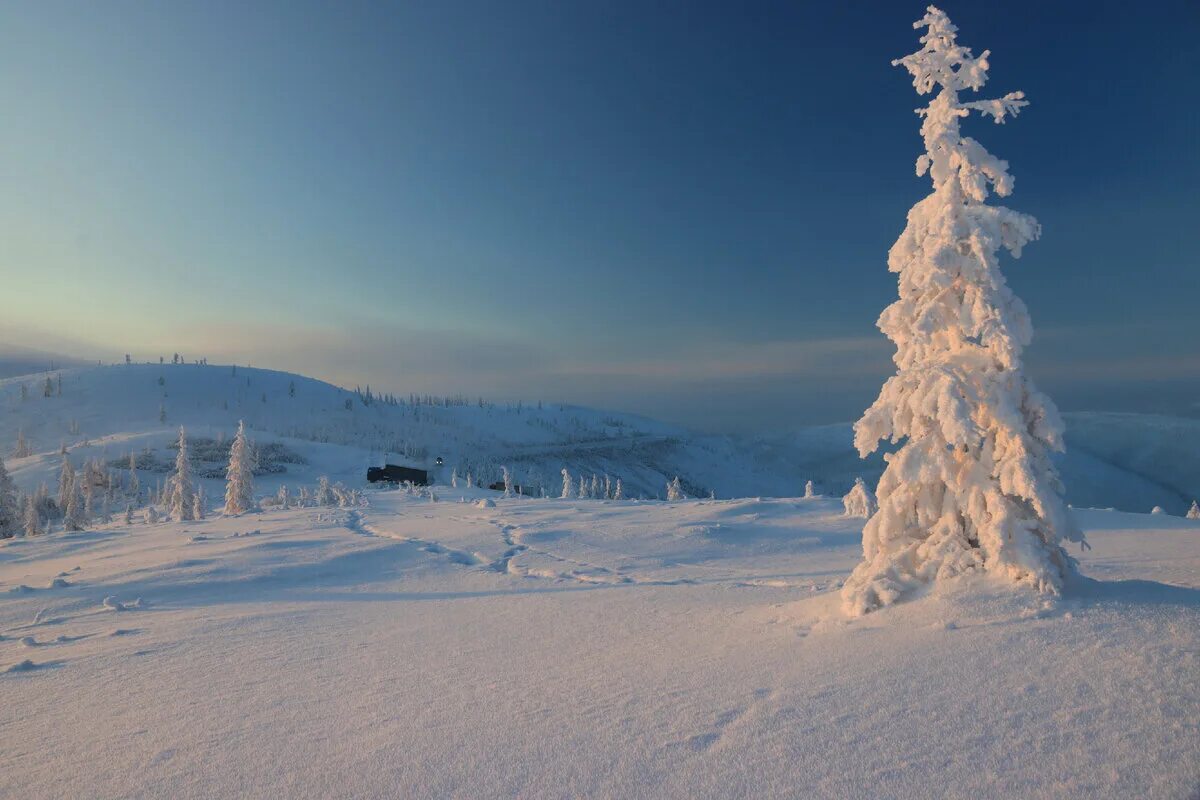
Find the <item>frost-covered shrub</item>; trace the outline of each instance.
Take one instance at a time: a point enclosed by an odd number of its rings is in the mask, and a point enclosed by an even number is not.
[[[1185,517],[1190,520],[1200,520],[1200,505],[1195,500],[1192,504]]]
[[[1163,507],[1157,505],[1152,508],[1150,513],[1154,515],[1164,515],[1167,513]]]
[[[986,203],[990,193],[1009,196],[1014,185],[1006,162],[990,154],[979,142],[960,133],[960,121],[974,110],[1000,124],[1027,104],[1019,91],[994,100],[963,102],[958,92],[980,90],[987,78],[987,51],[977,57],[956,41],[956,29],[944,13],[932,6],[916,26],[925,28],[921,50],[894,62],[910,71],[917,93],[935,95],[920,112],[926,152],[916,160],[917,175],[929,175],[934,191],[909,210],[907,226],[888,254],[889,269],[899,275],[899,299],[883,311],[877,326],[895,343],[897,372],[855,426],[855,445],[864,458],[884,440],[904,444],[886,458],[887,466],[878,486],[879,509],[863,529],[864,558],[843,586],[843,600],[848,613],[861,614],[892,602],[916,585],[980,569],[1054,595],[1075,565],[1059,543],[1084,540],[1066,510],[1062,486],[1049,453],[1063,450],[1062,425],[1056,408],[1024,374],[1020,355],[1031,339],[1032,326],[1024,304],[1012,293],[999,269],[999,250],[1019,256],[1024,245],[1038,237],[1041,228],[1033,217]]]
[[[852,517],[871,518],[878,510],[878,504],[875,496],[866,485],[862,478],[858,477],[850,491],[843,497],[844,515]]]

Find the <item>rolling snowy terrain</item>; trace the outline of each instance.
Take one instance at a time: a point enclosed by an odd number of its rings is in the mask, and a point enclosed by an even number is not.
[[[626,496],[662,497],[666,482],[678,474],[693,497],[795,496],[812,479],[820,492],[842,495],[860,474],[873,485],[883,468],[878,455],[862,462],[854,451],[849,424],[812,427],[788,434],[747,438],[705,435],[638,416],[569,406],[482,404],[476,399],[403,401],[394,406],[379,400],[364,405],[362,395],[302,376],[267,370],[225,366],[137,364],[78,368],[0,380],[0,447],[19,486],[28,490],[45,480],[52,488],[61,465],[60,447],[68,446],[73,462],[97,457],[110,462],[150,448],[164,466],[174,459],[167,447],[183,423],[193,436],[228,437],[242,418],[258,441],[279,441],[317,467],[286,463],[284,471],[266,476],[260,490],[275,491],[280,483],[314,483],[320,473],[350,485],[360,483],[368,465],[390,461],[434,470],[436,457],[445,460],[439,478],[448,481],[453,468],[463,477],[469,470],[488,484],[500,479],[502,464],[513,468],[517,483],[559,495],[559,470],[623,478]],[[1067,413],[1068,453],[1059,460],[1069,501],[1079,506],[1147,512],[1156,505],[1180,516],[1200,493],[1200,420],[1132,414]],[[34,456],[10,458],[19,431],[26,436]],[[142,472],[142,484],[151,485],[167,473]],[[209,481],[209,496],[220,495],[221,481]],[[51,397],[42,396],[47,376],[53,384]],[[61,374],[63,390],[58,397],[55,378]]]
[[[0,725],[4,732],[0,795],[15,797],[930,797],[1188,798],[1200,784],[1200,524],[1170,516],[1076,511],[1094,549],[1082,555],[1085,578],[1058,604],[984,581],[954,585],[859,620],[843,618],[836,588],[858,559],[861,520],[846,519],[834,499],[655,502],[499,498],[495,492],[437,487],[438,500],[401,491],[367,493],[364,507],[277,510],[189,523],[111,525],[83,533],[8,540],[0,548]]]

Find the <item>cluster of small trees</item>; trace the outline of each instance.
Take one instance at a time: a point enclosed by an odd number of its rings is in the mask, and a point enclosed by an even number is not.
[[[619,500],[624,499],[624,490],[621,478],[616,478],[615,483],[607,473],[602,478],[594,472],[589,479],[585,474],[580,473],[577,480],[573,478],[569,470],[564,467],[561,471],[562,481],[561,499],[577,498],[582,499],[602,499]]]

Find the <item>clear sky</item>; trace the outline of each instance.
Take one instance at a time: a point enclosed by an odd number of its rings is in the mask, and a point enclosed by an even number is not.
[[[0,333],[9,343],[110,360],[172,353],[296,370],[338,382],[390,389],[568,401],[631,410],[712,429],[753,430],[856,418],[890,370],[890,351],[873,322],[896,292],[885,253],[929,183],[914,176],[921,99],[890,60],[916,49],[921,2],[411,2],[50,2],[0,6],[0,266]],[[1012,125],[973,122],[969,132],[1012,165],[1017,189],[1006,204],[1039,217],[1045,236],[1005,270],[1031,309],[1038,334],[1028,359],[1035,378],[1067,409],[1135,409],[1197,414],[1200,401],[1200,6],[1193,0],[1158,3],[947,2],[964,44],[992,51],[990,95],[1023,89],[1032,104]]]

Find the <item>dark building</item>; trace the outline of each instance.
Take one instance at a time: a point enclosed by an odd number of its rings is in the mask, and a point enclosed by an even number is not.
[[[398,465],[388,464],[383,467],[369,467],[367,471],[367,480],[372,483],[385,482],[398,484],[408,482],[418,485],[429,485],[428,471]]]

